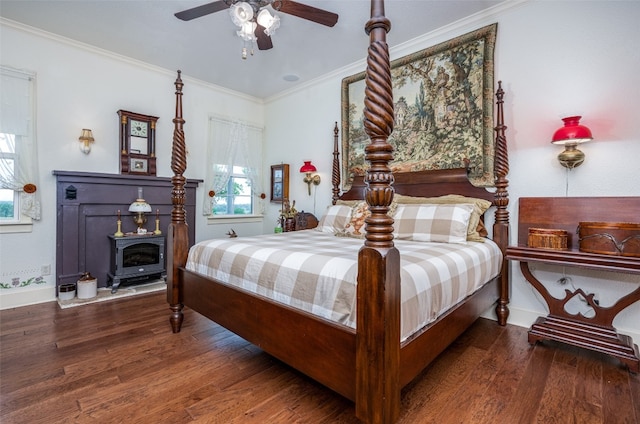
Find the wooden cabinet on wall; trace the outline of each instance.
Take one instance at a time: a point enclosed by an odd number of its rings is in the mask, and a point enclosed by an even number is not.
[[[148,215],[145,227],[150,231],[155,230],[156,210],[160,219],[160,229],[165,236],[169,224],[172,207],[171,190],[171,178],[62,171],[53,171],[57,181],[56,274],[56,284],[75,283],[83,272],[90,272],[98,281],[98,287],[107,287],[111,253],[111,245],[108,237],[117,231],[117,211],[121,210],[122,232],[132,232],[137,229],[127,208],[138,197],[138,188],[142,188],[144,198],[154,211]],[[189,238],[192,245],[195,239],[195,215],[196,189],[201,180],[188,179],[185,187],[186,193],[185,200],[186,220],[189,225]]]

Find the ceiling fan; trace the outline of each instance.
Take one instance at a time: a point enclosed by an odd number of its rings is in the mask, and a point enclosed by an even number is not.
[[[271,36],[279,24],[279,17],[270,15],[265,7],[269,5],[275,10],[327,26],[332,27],[337,23],[338,15],[334,13],[290,0],[219,0],[176,13],[176,17],[182,20],[187,21],[230,8],[232,19],[241,29],[237,34],[246,41],[256,41],[259,50],[267,50],[273,47]],[[247,57],[243,51],[243,58]]]

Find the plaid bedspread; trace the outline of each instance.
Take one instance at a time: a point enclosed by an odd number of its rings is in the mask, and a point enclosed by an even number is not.
[[[341,237],[312,230],[258,236],[208,240],[194,245],[190,250],[186,268],[191,270],[339,323],[355,328],[357,254],[364,240]],[[502,256],[498,247],[494,242],[457,244],[418,242],[395,240],[401,259],[401,332],[403,341],[416,331],[434,320],[442,313],[481,287],[485,282],[498,275]]]

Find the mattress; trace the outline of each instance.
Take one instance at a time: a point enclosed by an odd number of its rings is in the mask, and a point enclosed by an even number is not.
[[[364,240],[336,236],[312,230],[255,236],[209,240],[198,243],[190,249],[186,269],[206,275],[222,282],[308,312],[340,324],[355,328],[356,313],[357,256]],[[403,341],[461,301],[499,274],[502,257],[499,247],[492,241],[459,244],[420,242],[397,240],[393,242],[401,255],[401,337]]]

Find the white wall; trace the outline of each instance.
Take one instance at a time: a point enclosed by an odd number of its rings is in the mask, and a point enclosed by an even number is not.
[[[157,124],[157,176],[171,177],[170,161],[175,109],[175,70],[164,70],[42,32],[3,21],[0,27],[0,64],[37,72],[37,133],[41,191],[43,208],[41,221],[35,222],[31,233],[0,234],[0,272],[2,282],[10,281],[12,275],[38,275],[42,265],[51,265],[52,274],[45,277],[47,285],[26,288],[0,290],[0,304],[2,308],[55,299],[56,187],[52,170],[110,173],[119,174],[118,110],[122,109],[160,117]],[[209,116],[236,117],[250,116],[254,124],[263,125],[263,101],[191,79],[183,69],[185,133],[189,154],[186,178],[204,179]],[[227,225],[209,225],[201,213],[203,185],[197,191],[197,213],[196,232],[197,240],[219,236],[229,230]],[[89,155],[80,152],[78,138],[82,128],[91,128],[96,140]]]
[[[393,25],[388,37],[392,60],[498,21],[498,32],[495,56],[495,79],[502,80],[505,91],[505,113],[510,161],[510,211],[512,223],[511,243],[516,243],[518,197],[534,196],[565,196],[568,185],[568,196],[640,196],[640,87],[638,80],[640,52],[636,45],[640,39],[640,2],[610,1],[570,2],[553,1],[503,4],[491,11],[464,20],[401,46],[393,45]],[[331,201],[330,178],[333,122],[340,119],[340,83],[343,78],[364,70],[364,61],[329,75],[304,89],[268,99],[265,120],[278,123],[277,116],[288,116],[288,126],[267,131],[267,162],[277,163],[282,160],[300,166],[302,157],[312,158],[323,175],[323,183],[319,186],[315,211],[319,214]],[[555,283],[564,270],[573,283],[597,294],[603,305],[610,305],[622,293],[628,293],[639,285],[640,277],[636,275],[537,266],[535,272],[556,293],[564,288]],[[587,157],[582,166],[568,173],[558,162],[556,156],[562,149],[549,143],[553,132],[562,125],[561,117],[582,114],[582,123],[590,127],[594,135],[594,141],[581,146]],[[518,266],[512,266],[511,323],[530,326],[537,316],[547,312],[544,303],[524,279]],[[621,312],[614,322],[618,329],[640,341],[640,301]],[[306,186],[295,175],[292,179],[292,195],[304,209],[312,210],[313,201],[305,193]]]
[[[639,196],[640,117],[640,86],[636,81],[640,67],[639,30],[640,2],[629,1],[553,2],[512,2],[424,36],[402,46],[393,46],[393,24],[388,39],[394,59],[498,21],[495,72],[496,80],[504,80],[506,125],[510,154],[510,211],[513,224],[512,243],[516,241],[518,197],[532,196],[564,196],[567,185],[569,196]],[[160,116],[158,134],[159,176],[170,176],[168,160],[174,100],[173,89],[174,73],[63,42],[2,25],[1,63],[37,71],[39,92],[38,128],[44,209],[43,218],[30,235],[0,235],[1,268],[40,266],[47,263],[55,264],[55,199],[53,169],[118,173],[116,110],[123,109]],[[290,196],[299,208],[320,215],[331,199],[331,168],[334,122],[340,122],[340,80],[365,69],[363,60],[295,90],[268,99],[265,106],[260,101],[185,78],[185,130],[190,152],[187,178],[204,178],[204,159],[193,153],[205,148],[208,114],[238,117],[254,116],[254,124],[265,125],[264,176],[268,183],[270,164],[290,163]],[[560,118],[573,114],[583,114],[582,122],[593,130],[595,140],[580,147],[586,154],[585,164],[567,174],[555,158],[561,149],[548,143],[554,130],[562,124]],[[603,303],[640,283],[638,276],[578,271],[566,268],[565,272],[588,290],[597,292]],[[510,322],[528,327],[537,315],[544,314],[546,309],[514,265]],[[640,341],[640,303],[625,309],[614,322],[619,329]],[[304,160],[313,160],[323,180],[310,197],[298,171]],[[88,157],[79,152],[77,138],[82,127],[92,128],[97,141]],[[197,240],[225,234],[227,227],[209,225],[198,213]],[[270,204],[261,230],[272,232],[280,205]],[[538,266],[541,278],[556,289],[557,269]],[[247,233],[260,231],[254,224],[243,228]],[[201,204],[202,188],[197,193]]]

